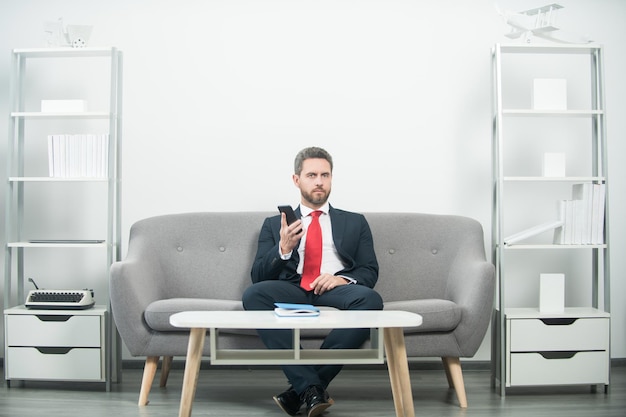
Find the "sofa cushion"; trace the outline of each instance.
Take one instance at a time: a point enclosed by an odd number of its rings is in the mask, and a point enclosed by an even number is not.
[[[385,309],[407,311],[420,314],[423,318],[423,324],[418,327],[405,329],[405,334],[433,332],[446,332],[454,330],[459,323],[462,315],[461,309],[456,303],[446,300],[428,299],[422,300],[394,301],[385,303]],[[155,301],[149,304],[145,311],[144,316],[146,322],[153,331],[186,331],[186,329],[176,328],[170,324],[169,319],[172,314],[184,311],[243,311],[241,301],[210,299],[182,298],[173,298]],[[329,331],[324,329],[308,329],[302,333],[303,338],[324,337]],[[256,330],[221,329],[225,333],[252,335],[256,334]],[[330,309],[323,306],[322,309]]]
[[[421,315],[423,319],[422,325],[418,327],[408,328],[405,329],[405,334],[433,332],[446,332],[454,330],[460,322],[462,317],[462,311],[460,306],[450,300],[432,299],[418,300],[396,301],[385,302],[384,310],[398,310],[416,313]]]

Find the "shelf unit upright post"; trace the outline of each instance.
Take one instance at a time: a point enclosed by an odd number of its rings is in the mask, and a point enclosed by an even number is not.
[[[23,305],[25,298],[24,280],[27,252],[35,248],[52,250],[61,248],[69,250],[85,248],[97,248],[106,249],[106,270],[104,274],[107,280],[102,286],[108,289],[108,266],[121,258],[121,168],[122,106],[122,52],[114,47],[94,48],[79,48],[13,49],[11,58],[10,107],[7,158],[7,182],[6,186],[4,292],[5,340],[5,380],[39,379],[48,380],[71,380],[105,382],[108,392],[112,379],[119,380],[121,343],[110,315],[110,304],[107,294],[96,294],[96,300],[101,296],[107,300],[106,305],[98,305],[89,310],[27,310]],[[59,184],[106,183],[106,235],[99,239],[90,239],[31,241],[24,231],[27,183],[48,185]],[[11,329],[7,329],[11,323],[20,321],[19,317],[30,316],[35,317],[50,316],[47,321],[66,320],[67,331],[81,328],[81,322],[87,315],[102,327],[102,338],[97,357],[100,362],[94,369],[93,374],[74,375],[70,372],[44,373],[40,376],[23,369],[18,362],[22,353],[15,350],[10,339],[23,337],[13,324]],[[25,133],[27,122],[52,121],[67,127],[77,121],[98,121],[108,121],[108,148],[103,150],[106,155],[106,173],[69,176],[33,175],[25,169],[27,154],[26,140],[30,140]],[[33,109],[33,103],[27,104],[26,89],[31,87],[27,80],[27,61],[59,60],[65,66],[84,58],[109,60],[109,79],[90,80],[100,85],[109,85],[106,108],[98,111],[41,111]],[[50,365],[60,367],[60,363],[47,363],[62,355],[55,354],[35,359],[43,366]],[[73,341],[77,350],[87,341]],[[42,147],[48,147],[40,138],[31,138],[40,141]],[[76,289],[83,288],[81,283],[76,283]],[[36,343],[48,344],[45,340]],[[48,331],[45,325],[41,330]],[[88,77],[92,74],[81,74]]]
[[[496,44],[492,50],[493,111],[492,142],[493,201],[492,206],[492,258],[496,269],[497,297],[492,326],[492,384],[503,397],[508,387],[585,384],[593,386],[604,385],[604,391],[608,391],[610,380],[610,279],[607,148],[603,66],[603,48],[599,45],[508,45]],[[568,244],[540,241],[505,244],[505,232],[512,216],[505,210],[507,197],[513,196],[512,185],[525,184],[530,187],[553,185],[571,188],[574,183],[604,184],[606,194],[603,203],[603,241],[589,244]],[[550,177],[537,174],[525,175],[511,175],[504,165],[512,160],[506,158],[512,129],[509,124],[512,119],[521,119],[530,124],[535,120],[558,120],[564,123],[574,120],[590,120],[591,131],[589,135],[590,159],[587,173],[582,175]],[[560,251],[571,251],[569,256],[582,255],[589,252],[591,296],[587,306],[573,307],[566,305],[562,312],[542,312],[534,304],[524,308],[510,308],[507,298],[507,279],[511,273],[510,256],[540,252],[550,257]],[[520,74],[505,74],[503,60],[512,55],[525,59],[529,57],[549,57],[579,56],[588,57],[590,79],[588,108],[558,109],[519,108],[506,105],[503,76],[514,77]],[[537,78],[545,78],[546,66],[539,69]],[[534,195],[525,201],[536,201]],[[533,207],[526,207],[527,215]]]

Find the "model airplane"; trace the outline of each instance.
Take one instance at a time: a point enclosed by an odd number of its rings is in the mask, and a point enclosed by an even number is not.
[[[528,44],[534,36],[556,42],[567,43],[588,43],[592,41],[587,38],[565,33],[556,26],[556,19],[558,12],[564,6],[554,3],[540,7],[517,12],[505,11],[501,11],[496,4],[496,8],[505,21],[510,27],[510,32],[504,35],[512,39],[524,39]]]

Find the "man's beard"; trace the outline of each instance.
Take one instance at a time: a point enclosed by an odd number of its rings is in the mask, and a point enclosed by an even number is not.
[[[330,194],[330,190],[327,192],[323,190],[316,190],[318,191],[322,191],[323,194],[316,193],[310,192],[312,193],[301,192],[302,197],[308,202],[313,205],[323,205],[327,200]]]

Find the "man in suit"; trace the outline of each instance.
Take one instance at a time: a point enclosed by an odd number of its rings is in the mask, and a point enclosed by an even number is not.
[[[295,158],[293,180],[301,195],[300,205],[295,211],[297,220],[288,226],[284,213],[265,219],[260,232],[257,252],[251,272],[253,285],[244,292],[243,305],[246,310],[273,310],[275,302],[309,304],[334,307],[343,310],[381,310],[383,306],[382,298],[373,288],[378,278],[378,263],[375,255],[372,234],[364,215],[333,208],[327,201],[331,191],[333,163],[331,155],[322,148],[310,147],[299,152]],[[291,386],[273,399],[283,411],[292,416],[298,413],[302,405],[306,405],[307,417],[318,416],[333,403],[326,390],[331,381],[341,371],[342,365],[287,365],[282,368]],[[369,329],[336,329],[331,331],[322,344],[321,349],[353,349],[361,347],[369,335]],[[257,330],[266,347],[273,349],[289,349],[293,347],[292,330]],[[309,273],[311,263],[310,258],[316,250],[307,245],[308,235],[311,245],[314,240],[320,241],[321,261],[314,273]]]

